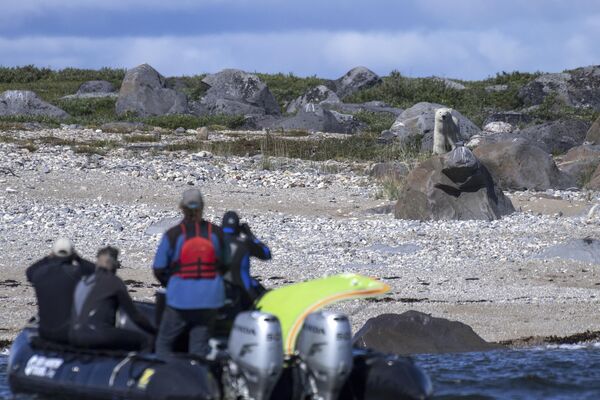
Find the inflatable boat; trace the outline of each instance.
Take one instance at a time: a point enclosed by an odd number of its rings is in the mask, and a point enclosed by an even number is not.
[[[31,393],[73,398],[108,399],[205,400],[229,399],[276,400],[325,400],[346,399],[350,400],[425,399],[433,393],[431,383],[426,373],[409,358],[352,348],[352,333],[348,318],[344,314],[319,309],[336,301],[379,294],[388,290],[387,286],[375,280],[357,275],[345,274],[297,284],[270,291],[256,304],[256,310],[241,312],[236,316],[227,339],[212,339],[213,353],[205,360],[183,353],[178,353],[162,360],[152,353],[131,353],[82,349],[44,341],[38,335],[35,321],[31,321],[14,341],[9,354],[8,378],[12,393]],[[136,303],[144,313],[157,313],[158,306],[148,303]],[[130,329],[138,329],[124,318],[119,318],[119,324]]]

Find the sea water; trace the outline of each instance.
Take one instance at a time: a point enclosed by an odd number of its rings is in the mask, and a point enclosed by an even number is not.
[[[600,399],[600,344],[582,345],[550,346],[519,350],[504,350],[470,353],[419,355],[414,357],[417,363],[425,369],[433,381],[435,392],[434,399],[590,399]],[[7,356],[3,353],[0,357],[0,398],[14,398],[8,387],[6,373]],[[41,399],[37,396],[21,396],[18,400]]]

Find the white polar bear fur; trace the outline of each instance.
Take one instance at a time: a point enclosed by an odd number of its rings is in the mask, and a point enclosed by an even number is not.
[[[452,108],[438,108],[435,113],[433,143],[433,154],[444,154],[454,149],[455,148],[460,136],[460,131],[457,118],[452,115]]]

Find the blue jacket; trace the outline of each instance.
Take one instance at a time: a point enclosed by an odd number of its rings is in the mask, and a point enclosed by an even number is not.
[[[225,291],[222,277],[219,273],[215,279],[184,279],[180,277],[171,275],[174,263],[178,262],[185,238],[180,224],[168,230],[163,236],[157,250],[153,264],[153,268],[156,276],[166,287],[166,304],[173,308],[185,310],[198,309],[215,309],[223,306],[225,299]],[[212,233],[210,238],[214,246],[219,266],[224,265],[228,260],[228,252],[223,243],[221,228],[211,224]],[[187,232],[194,232],[195,226],[194,222],[184,220],[181,224],[185,224]],[[201,221],[201,231],[206,232],[207,221]]]

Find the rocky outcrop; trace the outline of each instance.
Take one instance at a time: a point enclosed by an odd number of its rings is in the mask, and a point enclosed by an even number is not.
[[[586,142],[590,144],[595,144],[600,145],[600,117],[598,117],[591,126],[586,134],[585,141]]]
[[[281,112],[279,105],[267,86],[256,75],[247,73],[243,71],[235,69],[226,69],[218,73],[206,76],[202,81],[208,88],[196,108],[198,114],[206,113],[211,114],[244,115],[279,115]]]
[[[368,348],[383,352],[404,355],[431,353],[444,353],[471,352],[493,350],[504,347],[500,345],[487,342],[474,332],[472,328],[463,323],[435,317],[413,310],[398,314],[383,314],[368,320],[365,324],[355,335],[353,339],[355,347]]]
[[[492,177],[484,165],[482,165],[468,148],[460,146],[448,153],[440,156],[435,156],[423,162],[410,172],[406,180],[405,186],[401,189],[395,209],[395,217],[400,219],[423,220],[493,220],[514,212],[514,207],[510,201],[494,183]]]
[[[529,189],[534,190],[563,189],[574,187],[576,183],[573,178],[561,172],[550,155],[539,147],[533,145],[522,139],[517,139],[500,142],[482,144],[474,150],[475,156],[487,167],[497,184],[504,189],[519,190]]]
[[[77,92],[78,95],[85,94],[101,94],[112,93],[116,91],[112,83],[104,80],[95,80],[93,81],[88,81],[81,84]]]
[[[343,76],[334,82],[335,91],[339,98],[342,99],[347,96],[349,96],[357,92],[374,86],[381,83],[381,78],[372,71],[365,67],[360,66],[352,69]]]
[[[309,90],[303,95],[297,98],[290,103],[287,107],[286,111],[291,114],[295,113],[309,104],[322,105],[325,103],[340,103],[339,97],[332,91],[324,85],[320,85],[316,87]]]
[[[583,186],[588,184],[594,172],[600,163],[600,145],[583,145],[570,149],[558,165],[558,167],[561,171],[573,177],[578,186]]]
[[[519,98],[527,105],[540,105],[550,95],[554,95],[559,100],[568,106],[579,107],[590,107],[596,110],[600,110],[600,65],[580,68],[564,73],[558,73],[544,74],[522,87],[519,92]]]
[[[600,164],[596,169],[594,173],[592,175],[590,180],[586,185],[587,188],[592,190],[596,190],[596,191],[600,190]]]
[[[70,116],[65,111],[51,104],[44,101],[31,91],[17,90],[9,90],[0,94],[0,116],[40,116],[60,119],[64,119]]]
[[[116,111],[117,115],[121,115],[129,113],[142,117],[171,114],[180,114],[188,112],[188,105],[186,96],[166,87],[165,78],[148,64],[143,64],[132,69],[128,70],[123,81],[116,104]]]
[[[539,147],[547,153],[555,154],[563,154],[572,148],[583,144],[589,123],[578,119],[553,121],[528,127],[524,129],[512,132],[509,129],[506,133],[500,131],[490,135],[485,135],[478,141],[477,145],[521,139],[526,141],[530,144]],[[492,124],[503,124],[499,122],[487,124],[484,129],[484,133],[488,133],[488,127]]]
[[[382,136],[387,138],[394,137],[402,143],[410,144],[421,141],[421,150],[430,152],[433,148],[433,138],[435,111],[440,108],[446,108],[446,106],[434,103],[421,102],[405,110],[396,120],[389,130],[382,132]],[[454,109],[451,114],[458,119],[458,124],[460,131],[460,138],[465,142],[469,140],[472,136],[481,133],[480,129],[468,119]]]
[[[437,77],[433,76],[435,77],[431,77],[432,80],[442,83],[447,89],[458,90],[465,90],[466,88],[464,85],[456,81],[447,78]]]
[[[504,111],[502,112],[497,112],[490,115],[486,118],[483,124],[484,126],[490,123],[495,122],[501,122],[508,123],[516,127],[520,125],[529,123],[533,120],[531,116],[525,113],[514,111]]]
[[[335,103],[321,103],[321,107],[343,113],[353,114],[359,112],[384,113],[391,114],[397,117],[405,110],[399,108],[393,107],[381,101],[369,101],[371,102],[359,103],[341,103],[343,102]]]
[[[309,104],[303,108],[294,116],[281,119],[267,120],[267,123],[262,123],[262,126],[273,129],[294,130],[303,130],[311,132],[319,132],[342,133],[350,134],[358,132],[363,128],[363,124],[351,115],[329,110],[317,105]]]

